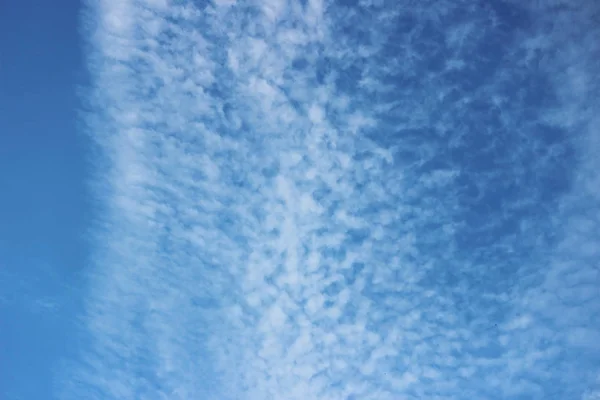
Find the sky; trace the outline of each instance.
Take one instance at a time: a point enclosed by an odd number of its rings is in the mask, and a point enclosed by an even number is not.
[[[350,1],[104,0],[58,7],[32,0],[0,6],[0,391],[6,399],[408,400],[417,399],[600,399],[600,140],[600,5],[588,0],[497,1],[369,0]]]
[[[86,191],[87,168],[85,138],[78,128],[78,114],[81,110],[78,87],[85,83],[86,75],[78,26],[79,2],[69,0],[61,0],[62,7],[55,7],[49,2],[34,0],[1,1],[0,6],[0,399],[51,399],[55,379],[52,373],[59,360],[68,355],[74,338],[75,312],[81,306],[81,297],[76,296],[87,263],[86,234],[91,203]]]

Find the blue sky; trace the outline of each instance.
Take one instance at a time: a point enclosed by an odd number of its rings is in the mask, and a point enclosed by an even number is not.
[[[600,180],[600,107],[599,6],[591,1],[547,0],[525,5],[517,1],[237,1],[103,0],[83,6],[74,2],[61,8],[24,3],[2,7],[0,172],[3,194],[0,200],[0,317],[0,392],[9,399],[212,399],[217,400],[600,399]]]
[[[90,212],[85,187],[87,165],[84,138],[77,126],[77,114],[80,109],[76,86],[84,83],[85,72],[77,19],[80,5],[77,1],[61,1],[62,8],[43,1],[27,0],[23,1],[4,1],[0,3],[0,276],[0,397],[4,399],[39,399],[52,398],[54,371],[59,360],[68,354],[74,342],[73,328],[75,321],[73,317],[81,302],[75,293],[85,268],[87,252],[84,235]]]

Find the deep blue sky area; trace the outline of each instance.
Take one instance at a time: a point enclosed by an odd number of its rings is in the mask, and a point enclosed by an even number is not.
[[[79,0],[64,0],[53,2],[38,0],[1,0],[0,5],[0,351],[0,399],[51,399],[52,367],[70,344],[66,330],[73,324],[72,316],[78,304],[76,297],[77,279],[85,263],[84,238],[83,231],[88,213],[85,193],[84,178],[86,169],[83,137],[77,128],[78,88],[85,80],[78,27]]]

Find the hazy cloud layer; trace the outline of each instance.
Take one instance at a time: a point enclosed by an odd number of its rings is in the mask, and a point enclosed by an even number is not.
[[[599,130],[600,13],[592,1],[541,1],[527,9],[515,1],[369,1],[347,2],[104,0],[89,6],[84,21],[94,87],[90,91],[90,132],[97,145],[95,191],[101,212],[97,227],[94,265],[90,266],[84,337],[79,359],[70,361],[58,378],[62,399],[113,399],[597,399],[600,382],[600,246],[600,134]]]

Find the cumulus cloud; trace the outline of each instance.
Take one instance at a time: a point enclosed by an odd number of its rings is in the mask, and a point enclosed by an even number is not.
[[[101,1],[87,12],[90,69],[92,74],[90,132],[99,150],[95,194],[102,205],[96,229],[95,260],[89,271],[83,342],[79,358],[69,362],[59,378],[61,398],[113,399],[506,399],[592,398],[600,357],[597,241],[600,237],[598,167],[598,58],[596,7],[587,3],[583,9],[562,2],[526,7],[514,2],[362,1],[357,4],[319,1]]]

